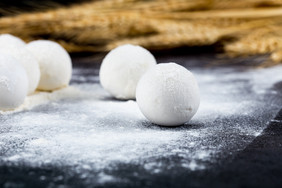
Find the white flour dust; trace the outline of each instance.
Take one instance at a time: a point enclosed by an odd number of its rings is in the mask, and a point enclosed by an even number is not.
[[[83,96],[81,91],[79,89],[69,86],[71,87],[68,87],[53,91],[54,92],[46,92],[36,91],[34,94],[27,96],[23,104],[17,108],[13,110],[1,111],[0,109],[0,114],[4,115],[11,114],[18,112],[24,111],[25,110],[29,110],[36,106],[48,103],[53,101],[57,101],[63,99],[74,98],[81,97]]]
[[[103,90],[99,84],[73,84],[68,88],[52,93],[31,96],[17,112],[11,114],[7,113],[0,116],[0,164],[18,165],[23,164],[28,166],[37,167],[45,166],[68,167],[68,171],[79,174],[81,178],[92,180],[94,175],[97,184],[108,182],[121,181],[120,177],[114,173],[120,165],[129,165],[138,166],[148,173],[156,174],[175,169],[186,169],[192,171],[203,170],[226,159],[244,148],[257,136],[262,132],[266,124],[281,107],[281,103],[271,103],[271,96],[282,95],[272,88],[274,84],[282,80],[282,66],[278,66],[269,69],[233,72],[229,69],[209,70],[192,70],[198,79],[201,92],[201,104],[198,112],[191,122],[183,126],[175,128],[159,127],[148,122],[139,110],[135,101],[120,101],[114,100]],[[89,76],[87,80],[97,80],[97,76]],[[74,79],[81,79],[81,75],[74,75]],[[130,173],[138,174],[137,170]],[[266,93],[270,97],[265,98]]]

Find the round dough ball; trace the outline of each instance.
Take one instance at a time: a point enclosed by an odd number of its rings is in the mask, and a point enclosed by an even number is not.
[[[138,105],[141,111],[147,119],[156,124],[166,126],[174,126],[181,125],[190,120],[194,115],[197,111],[199,106],[200,101],[200,97],[198,85],[196,80],[192,73],[185,68],[177,64],[173,63],[162,63],[164,64],[159,64],[147,71],[140,80],[137,87],[136,93],[136,97]]]
[[[110,93],[115,97],[119,99],[135,99],[136,89],[137,84],[142,75],[150,68],[155,65],[156,65],[156,61],[153,55],[149,51],[142,47],[128,44],[127,45],[123,45],[116,48],[109,52],[104,59],[101,66],[100,71],[100,80],[101,84],[104,88],[106,90]]]
[[[67,51],[61,46],[57,43],[52,41],[44,40],[39,40],[28,43],[26,47],[34,56],[37,60],[39,64],[41,75],[39,83],[37,88],[40,90],[50,91],[64,87],[68,86],[71,78],[72,72],[72,66],[71,59]]]
[[[22,66],[14,57],[7,54],[0,53],[0,106],[0,110],[10,110],[15,108],[19,106],[23,103],[25,98],[27,94],[28,86],[28,82],[27,75],[25,70]]]
[[[0,49],[8,49],[13,48],[24,47],[26,44],[23,40],[10,34],[1,34],[0,37]]]
[[[33,94],[36,89],[38,85],[40,77],[40,72],[39,65],[37,61],[30,51],[29,51],[25,48],[12,48],[10,49],[0,49],[0,52],[8,54],[12,56],[18,60],[25,69],[28,79],[28,94]]]

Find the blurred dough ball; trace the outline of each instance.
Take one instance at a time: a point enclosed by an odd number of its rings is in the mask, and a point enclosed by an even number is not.
[[[0,52],[8,54],[12,56],[20,62],[25,69],[27,74],[28,80],[28,94],[33,94],[36,89],[38,85],[40,77],[40,71],[38,63],[36,59],[30,51],[29,51],[25,48],[21,48],[15,47],[17,48],[5,49],[0,49]]]
[[[24,47],[26,44],[23,40],[17,37],[10,34],[0,34],[0,49],[6,49],[15,48]]]
[[[199,106],[200,101],[200,97],[199,90],[197,82],[192,73],[185,68],[177,64],[173,63],[163,63],[157,65],[146,72],[140,80],[137,87],[136,98],[139,107],[144,116],[152,122],[159,125],[168,126],[175,126],[183,124],[191,119],[197,111]]]
[[[0,54],[0,110],[11,110],[19,106],[23,103],[28,91],[28,80],[27,75],[25,70],[19,62],[12,56],[7,54],[1,53]]]
[[[150,68],[155,65],[156,65],[156,61],[153,55],[149,51],[142,47],[128,44],[117,47],[109,52],[104,59],[101,66],[100,71],[100,80],[101,84],[104,88],[106,90],[115,97],[119,99],[135,99],[136,89],[137,84],[142,75]]]
[[[72,66],[71,59],[67,51],[61,46],[57,43],[52,41],[44,40],[37,40],[32,42],[28,43],[26,48],[32,53],[37,60],[39,64],[41,75],[38,87],[39,90],[51,91],[57,89],[68,86],[71,78],[72,72]]]

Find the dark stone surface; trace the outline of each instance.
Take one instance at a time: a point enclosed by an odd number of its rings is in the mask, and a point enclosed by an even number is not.
[[[174,167],[169,171],[152,176],[140,166],[132,164],[121,164],[109,173],[124,179],[131,179],[130,183],[125,181],[110,183],[106,183],[102,185],[97,185],[94,187],[190,187],[282,187],[282,181],[282,109],[277,115],[273,114],[274,119],[268,123],[267,127],[260,136],[256,137],[254,141],[228,161],[218,164],[206,170],[196,171],[187,171],[186,169]],[[48,187],[56,187],[60,186],[71,187],[93,187],[77,173],[72,171],[68,172],[68,166],[63,169],[57,168],[53,166],[29,167],[22,165],[12,167],[8,164],[0,166],[0,187]],[[189,66],[201,67],[204,66],[210,66],[210,62],[214,62],[212,69],[224,66],[233,66],[235,70],[240,69],[244,69],[254,66],[247,63],[251,60],[242,58],[230,60],[231,59],[218,59],[212,54],[201,54],[191,55],[185,51],[177,52],[154,53],[159,61],[178,61],[183,63],[185,59],[189,59]],[[75,62],[74,67],[81,67],[88,68],[99,67],[99,63],[103,56],[87,57],[79,57],[77,56],[73,58]],[[252,62],[259,63],[265,59],[262,57],[251,57]],[[281,93],[282,87],[281,82],[275,85],[273,88]],[[158,160],[177,160],[177,158],[162,158]],[[64,173],[64,179],[55,179]],[[139,175],[128,173],[133,170]],[[221,63],[229,61],[228,65]],[[85,74],[91,74],[91,72],[86,71]],[[72,80],[77,84],[79,81]],[[45,179],[40,178],[44,175]],[[255,121],[253,118],[249,121]],[[95,182],[94,178],[91,182]]]

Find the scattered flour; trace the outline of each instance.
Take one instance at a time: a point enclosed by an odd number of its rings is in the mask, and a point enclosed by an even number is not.
[[[231,158],[239,151],[243,149],[257,136],[261,133],[275,113],[281,108],[282,100],[273,102],[272,98],[282,94],[273,86],[282,80],[282,65],[268,69],[235,72],[231,69],[196,69],[192,70],[198,80],[201,92],[201,105],[195,117],[186,125],[174,128],[166,128],[151,124],[140,112],[135,101],[123,101],[113,100],[102,88],[99,84],[93,84],[92,80],[97,80],[97,76],[93,75],[86,76],[85,81],[90,79],[91,83],[74,83],[69,87],[49,93],[41,92],[27,98],[24,105],[14,112],[4,112],[0,117],[0,164],[15,166],[23,164],[30,167],[56,166],[63,171],[58,177],[54,177],[54,182],[58,178],[62,179],[64,175],[72,173],[87,182],[92,186],[112,182],[131,181],[119,173],[119,167],[132,166],[128,172],[135,176],[146,173],[151,175],[182,170],[189,171],[199,171],[204,170]],[[74,72],[73,80],[81,80],[80,69],[76,68]],[[271,71],[276,73],[271,75]]]
[[[25,110],[29,110],[36,106],[48,103],[53,101],[57,101],[61,99],[64,99],[81,97],[83,96],[82,91],[74,87],[73,87],[70,86],[65,88],[53,91],[54,92],[45,92],[37,91],[33,94],[29,96],[27,96],[23,104],[17,108],[13,110],[5,111],[1,111],[0,109],[0,114],[4,115],[7,114],[11,114]]]

